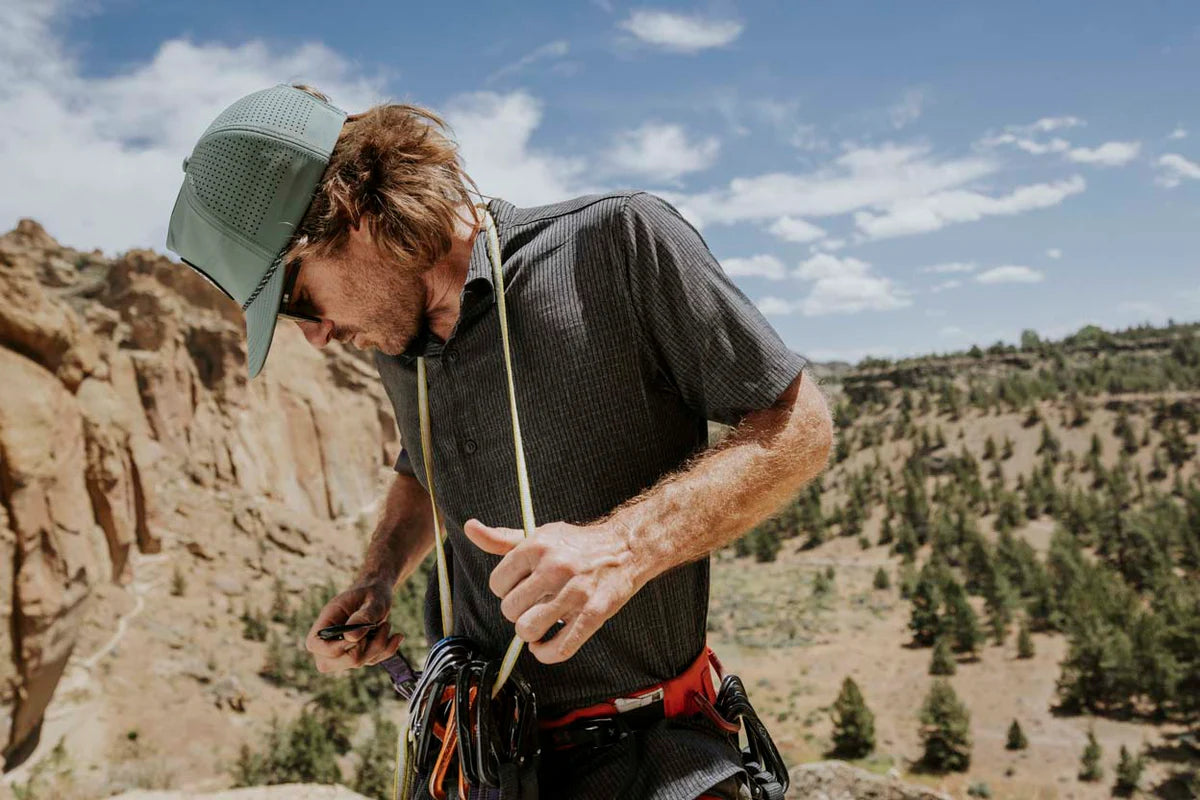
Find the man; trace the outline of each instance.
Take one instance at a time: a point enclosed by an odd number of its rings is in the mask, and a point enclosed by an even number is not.
[[[334,339],[373,350],[405,444],[378,526],[353,585],[323,608],[305,643],[322,673],[379,663],[397,650],[403,633],[347,634],[345,641],[323,642],[315,632],[328,625],[386,620],[394,587],[413,574],[434,544],[433,515],[417,413],[417,357],[423,357],[427,374],[434,484],[451,570],[455,630],[498,658],[514,632],[527,644],[516,670],[535,690],[540,718],[553,719],[677,677],[704,651],[711,554],[778,509],[826,466],[833,436],[829,409],[805,367],[724,273],[697,233],[667,202],[645,192],[612,192],[526,209],[494,197],[486,205],[498,231],[504,286],[494,283],[482,211],[473,205],[454,145],[435,114],[408,105],[382,105],[346,118],[313,89],[279,86],[235,102],[205,133],[185,166],[187,176],[172,218],[168,247],[227,291],[246,311],[250,376],[263,367],[278,313],[290,317],[316,348]],[[739,753],[704,719],[663,719],[602,749],[545,750],[539,780],[544,798],[632,797],[659,800],[746,796]],[[538,527],[524,540],[496,294],[504,291],[521,434]],[[438,586],[431,580],[426,603],[426,633],[438,638]],[[707,419],[737,426],[716,446],[707,450]]]

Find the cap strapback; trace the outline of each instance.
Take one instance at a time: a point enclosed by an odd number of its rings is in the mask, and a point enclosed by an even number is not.
[[[251,379],[262,370],[273,336],[283,283],[279,259],[308,208],[346,117],[345,112],[299,89],[283,84],[245,96],[224,110],[208,128],[184,162],[185,177],[171,216],[166,246],[241,305],[246,317],[248,368]]]

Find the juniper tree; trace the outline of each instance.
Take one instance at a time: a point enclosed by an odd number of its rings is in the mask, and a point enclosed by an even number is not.
[[[943,624],[939,613],[942,600],[942,594],[938,585],[927,570],[923,569],[912,591],[911,599],[912,607],[909,626],[913,633],[914,641],[921,646],[928,646],[933,644],[943,632]]]
[[[1027,659],[1032,658],[1035,654],[1034,644],[1027,624],[1023,619],[1018,632],[1017,647],[1018,659]]]
[[[832,736],[834,744],[834,754],[843,758],[861,758],[873,751],[875,746],[874,715],[867,706],[859,688],[852,678],[847,676],[844,680],[839,694],[833,705],[831,716],[834,728]]]
[[[351,789],[355,792],[368,797],[379,798],[389,797],[394,776],[392,765],[398,732],[396,724],[384,717],[376,710],[372,715],[373,733],[359,753],[359,763]]]
[[[933,648],[928,671],[932,675],[952,675],[956,673],[956,661],[951,649],[948,637],[940,636]]]
[[[1089,728],[1088,733],[1088,742],[1081,756],[1081,768],[1078,774],[1079,780],[1093,782],[1099,781],[1103,775],[1103,768],[1101,764],[1102,749],[1095,737],[1093,729]]]
[[[1008,729],[1006,745],[1006,749],[1013,750],[1022,750],[1028,748],[1028,741],[1023,732],[1017,720],[1015,718]]]
[[[1178,469],[1190,460],[1195,451],[1194,447],[1190,444],[1181,426],[1172,420],[1166,426],[1160,447],[1171,464]]]
[[[885,590],[890,588],[890,582],[889,573],[883,567],[879,567],[874,576],[873,583],[874,589]]]
[[[970,714],[947,680],[943,678],[935,678],[921,708],[919,733],[924,747],[923,762],[929,769],[940,772],[952,770],[966,771],[970,766],[971,740],[969,731]]]
[[[997,452],[996,444],[990,433],[985,440],[982,457],[986,462],[996,458]]]
[[[1144,756],[1140,753],[1136,756],[1131,755],[1123,743],[1120,747],[1118,763],[1116,769],[1116,779],[1114,785],[1115,793],[1125,796],[1132,794],[1138,787],[1144,767]]]
[[[950,632],[953,637],[954,650],[974,655],[982,641],[983,637],[979,627],[977,617],[967,598],[966,594],[955,580],[951,579],[945,587],[946,595],[946,609]]]

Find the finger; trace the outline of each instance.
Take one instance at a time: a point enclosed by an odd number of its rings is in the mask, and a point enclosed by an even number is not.
[[[529,651],[541,662],[545,664],[561,663],[571,657],[597,632],[604,622],[603,616],[585,606],[571,619],[565,619],[565,626],[555,637],[544,643],[535,641],[528,644]]]
[[[517,586],[531,575],[537,566],[538,556],[533,546],[525,546],[516,548],[506,554],[492,571],[489,577],[489,588],[497,597],[504,598]]]
[[[515,622],[524,614],[537,604],[549,601],[555,598],[562,587],[550,584],[549,577],[534,571],[502,597],[501,604],[502,615],[511,622]]]
[[[539,642],[560,619],[567,622],[575,618],[587,604],[588,594],[575,583],[567,585],[549,601],[536,604],[520,615],[515,624],[515,631],[518,637],[530,644]]]
[[[393,656],[397,651],[401,642],[403,641],[403,634],[397,632],[387,640],[385,644],[376,655],[370,656],[366,662],[369,665],[376,665]]]
[[[466,521],[463,529],[469,540],[482,550],[495,555],[504,555],[518,545],[524,538],[524,531],[507,528],[487,526],[478,520],[473,518]]]
[[[337,624],[343,624],[352,610],[345,607],[345,600],[339,596],[332,600],[323,607],[314,621],[305,639],[305,645],[308,650],[315,653],[320,652],[331,654],[336,653],[338,649],[328,647],[328,642],[317,635],[320,629]]]

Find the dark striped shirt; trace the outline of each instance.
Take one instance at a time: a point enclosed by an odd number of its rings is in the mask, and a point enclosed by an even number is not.
[[[666,201],[642,191],[586,196],[547,206],[520,208],[498,198],[489,203],[500,239],[516,394],[536,522],[588,523],[649,487],[707,445],[707,419],[735,425],[746,413],[771,406],[799,373],[806,361],[788,348],[755,307],[725,274],[697,231]],[[472,516],[491,526],[522,527],[500,329],[485,232],[475,238],[458,324],[444,343],[425,329],[402,356],[374,356],[405,443],[395,469],[413,474],[428,489],[420,445],[415,356],[426,356],[436,491],[448,533],[456,634],[467,635],[498,657],[514,634],[487,582],[500,557],[480,552],[464,536],[461,525]],[[541,717],[550,717],[665,680],[681,672],[697,657],[705,641],[709,586],[708,558],[676,568],[650,581],[566,663],[546,666],[524,651],[516,669],[535,689]],[[556,797],[608,797],[639,757],[645,760],[628,797],[687,800],[741,768],[737,753],[703,726],[664,726],[616,747],[605,757],[608,766]],[[430,581],[424,621],[431,642],[440,635],[436,581]]]

